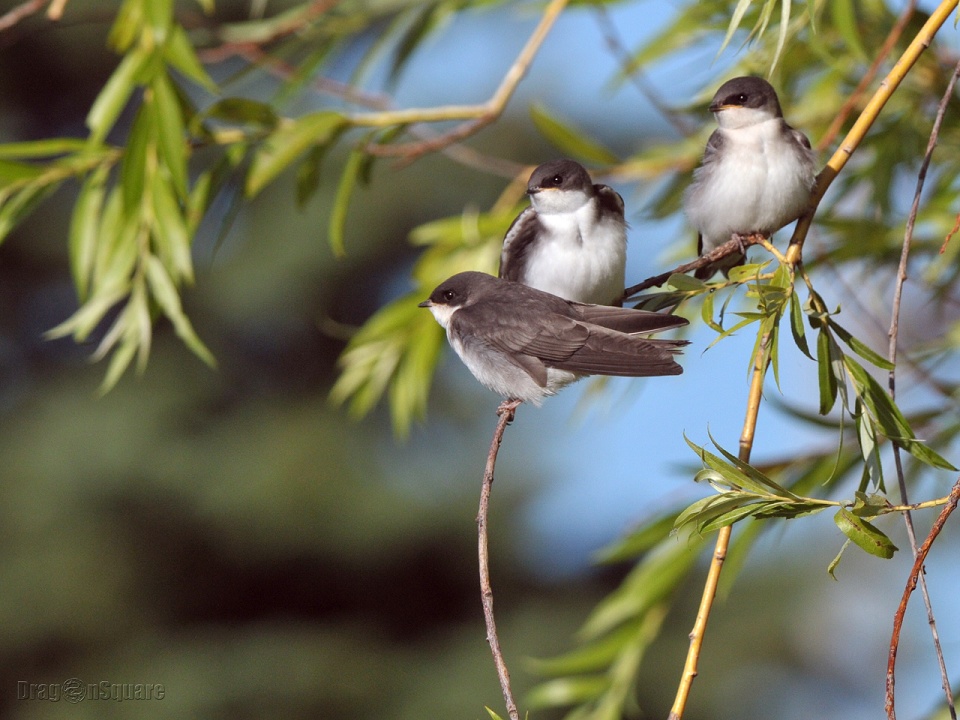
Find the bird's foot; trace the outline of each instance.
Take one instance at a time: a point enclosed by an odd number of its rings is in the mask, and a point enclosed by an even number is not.
[[[507,415],[507,422],[511,422],[513,419],[517,408],[522,402],[522,400],[516,399],[509,399],[501,402],[497,409],[497,416]]]
[[[746,241],[751,235],[750,233],[746,234],[737,233],[733,233],[732,237],[737,243],[741,254],[745,255],[747,247]]]

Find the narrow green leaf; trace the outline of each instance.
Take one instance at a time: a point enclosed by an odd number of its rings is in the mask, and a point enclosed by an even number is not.
[[[820,401],[819,411],[822,416],[828,414],[834,406],[837,396],[837,380],[833,372],[832,361],[830,354],[830,338],[828,332],[824,329],[820,329],[817,340],[817,355]]]
[[[83,342],[89,334],[100,322],[106,313],[126,295],[126,291],[122,289],[114,289],[94,295],[75,312],[71,317],[44,333],[45,339],[57,339],[72,334],[78,342]]]
[[[678,290],[687,292],[694,291],[706,291],[708,287],[707,283],[695,277],[680,273],[674,273],[667,280],[668,285]],[[714,293],[711,291],[711,295]]]
[[[112,48],[118,53],[124,53],[133,43],[142,32],[145,20],[144,0],[125,0],[120,6],[115,20],[110,29],[107,40],[108,46]]]
[[[890,370],[894,369],[894,365],[886,359],[859,340],[837,323],[828,317],[827,322],[831,330],[842,340],[856,353],[861,357],[879,368],[885,370]]]
[[[108,168],[102,167],[88,177],[81,187],[80,192],[74,205],[69,234],[69,246],[70,262],[74,283],[81,301],[86,299],[93,270],[100,229],[101,210],[105,194],[105,185],[108,175]]]
[[[698,525],[698,532],[705,535],[726,526],[731,525],[742,519],[753,515],[765,507],[767,503],[759,502],[755,502],[750,504],[741,505],[720,514],[706,522]]]
[[[297,171],[296,186],[297,203],[301,210],[315,194],[319,187],[321,176],[321,165],[329,146],[318,145],[312,148],[303,162],[299,166]]]
[[[42,202],[59,188],[61,181],[53,182],[35,183],[25,186],[0,206],[0,244],[14,228],[34,211]]]
[[[179,98],[167,73],[162,71],[152,80],[153,101],[151,105],[155,114],[154,121],[157,131],[159,158],[169,173],[178,197],[184,200],[187,196],[187,151],[184,121]]]
[[[533,709],[560,707],[585,703],[596,699],[609,689],[611,685],[611,679],[604,674],[583,677],[565,677],[551,680],[541,683],[528,693],[526,700]]]
[[[146,185],[148,166],[148,154],[152,157],[156,150],[155,120],[147,105],[142,105],[138,111],[130,131],[120,171],[120,182],[123,194],[124,208],[128,214],[137,213],[144,200],[144,193]]]
[[[788,32],[791,8],[791,0],[780,0],[781,4],[781,15],[777,40],[773,58],[770,69],[772,71],[777,65],[783,50]]]
[[[869,60],[869,56],[861,41],[855,6],[853,0],[832,0],[829,4],[833,20],[833,24],[851,52],[861,60],[865,61]]]
[[[656,545],[628,575],[620,586],[596,606],[580,632],[581,636],[587,640],[601,636],[631,619],[641,617],[676,588],[697,558],[702,541],[695,539],[681,543],[677,538],[671,537]]]
[[[134,338],[125,338],[113,353],[107,372],[99,389],[99,393],[101,396],[106,394],[115,386],[119,379],[130,364],[137,350],[138,345]]]
[[[845,366],[857,388],[858,393],[876,421],[882,434],[922,462],[933,467],[950,470],[957,470],[952,464],[916,438],[907,421],[884,388],[859,364],[847,356]]]
[[[174,25],[169,34],[167,43],[164,49],[164,58],[167,62],[184,76],[215,95],[219,91],[217,85],[206,71],[200,62],[185,30],[179,25]],[[212,0],[210,1],[212,12]]]
[[[715,292],[709,292],[704,295],[701,310],[701,317],[706,325],[718,333],[723,333],[723,328],[714,319],[714,306]]]
[[[412,7],[411,10],[416,13],[413,21],[401,38],[398,44],[390,70],[388,80],[392,85],[396,81],[406,64],[422,41],[448,21],[455,9],[450,3],[440,3],[433,5],[428,4],[421,8]]]
[[[254,128],[271,131],[278,127],[280,119],[270,104],[246,98],[228,97],[214,103],[200,114],[197,118],[216,120],[234,124],[244,125]]]
[[[3,186],[5,190],[9,190],[11,186],[34,180],[42,175],[44,171],[43,168],[32,164],[5,160],[0,161],[0,186]]]
[[[835,523],[846,536],[856,545],[871,555],[890,560],[898,549],[883,532],[866,520],[854,514],[845,508],[841,508],[834,517]]]
[[[834,580],[839,580],[836,576],[835,572],[841,560],[843,554],[851,543],[851,539],[847,539],[842,546],[833,560],[828,564],[827,571]]]
[[[146,14],[146,18],[153,32],[154,38],[154,42],[158,45],[163,45],[166,40],[168,32],[173,24],[173,0],[148,0],[144,3]]]
[[[165,267],[157,257],[151,255],[146,258],[145,265],[148,283],[152,294],[163,312],[172,323],[177,334],[183,341],[203,362],[212,367],[216,367],[216,362],[213,356],[196,334],[189,320],[183,312],[179,294]]]
[[[246,182],[246,195],[251,198],[257,194],[300,156],[312,146],[330,144],[345,127],[347,121],[340,113],[332,111],[319,111],[281,125],[271,134],[254,154]]]
[[[855,494],[855,503],[849,510],[854,514],[861,517],[875,517],[888,511],[890,504],[887,498],[883,495],[879,493],[872,493],[868,494],[864,492],[858,491]]]
[[[810,359],[814,359],[810,352],[806,339],[801,304],[795,292],[790,294],[790,311],[791,329],[796,346]]]
[[[735,32],[739,27],[746,12],[750,7],[752,0],[739,0],[730,19],[725,36],[717,53],[718,58],[726,48]]]
[[[674,525],[675,511],[669,511],[659,517],[643,523],[641,527],[599,551],[595,556],[595,562],[603,564],[616,563],[635,559],[655,545],[668,537]]]
[[[350,200],[365,159],[365,153],[360,149],[354,149],[349,155],[338,186],[331,213],[328,232],[330,245],[335,256],[340,257],[345,256],[344,228]]]
[[[120,113],[126,105],[135,87],[137,76],[151,59],[147,52],[139,48],[125,56],[98,95],[87,116],[86,123],[91,132],[89,140],[93,145],[103,142]]]
[[[588,163],[603,165],[611,165],[616,163],[620,160],[615,154],[600,143],[549,112],[544,105],[536,103],[532,105],[530,109],[531,116],[535,126],[544,137],[564,153],[575,159]]]
[[[193,282],[193,269],[191,253],[191,243],[182,209],[175,196],[173,188],[163,177],[156,177],[153,183],[154,237],[158,253],[172,272],[174,282],[184,281]]]
[[[736,470],[752,480],[754,485],[762,491],[771,491],[777,495],[783,497],[789,497],[793,499],[800,500],[797,496],[771,479],[748,463],[745,462],[725,449],[714,439],[712,435],[708,430],[708,435],[711,441],[718,450]]]
[[[0,160],[25,159],[35,159],[80,152],[86,148],[87,144],[85,140],[70,138],[54,138],[41,140],[0,144]],[[21,167],[40,172],[34,165],[22,165]]]

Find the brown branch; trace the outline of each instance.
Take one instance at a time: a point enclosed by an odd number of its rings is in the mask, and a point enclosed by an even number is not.
[[[24,19],[39,12],[51,0],[29,0],[11,9],[0,17],[0,32],[10,29]]]
[[[889,333],[888,358],[894,365],[897,360],[900,312],[903,288],[907,278],[907,266],[917,217],[926,176],[939,135],[948,104],[952,97],[955,85],[960,74],[960,62],[958,62],[939,105],[923,160],[919,169],[914,197],[906,224],[903,245],[894,292]],[[950,715],[953,720],[957,718],[951,685],[943,654],[931,601],[924,573],[920,571],[918,576],[941,678],[941,682]],[[908,504],[908,495],[900,449],[894,442],[893,451],[901,500],[901,504]],[[913,556],[917,559],[918,553],[916,535],[910,510],[904,510],[903,516]],[[889,371],[888,384],[892,398],[896,397],[896,366]],[[893,712],[892,694],[893,682],[892,677],[888,680],[891,696],[889,711]]]
[[[671,125],[678,134],[684,137],[689,137],[697,131],[684,115],[666,104],[650,85],[641,69],[633,60],[621,41],[616,28],[606,8],[602,5],[597,5],[594,14],[607,47],[620,64],[623,75],[631,81],[640,93]]]
[[[239,57],[253,64],[260,65],[275,77],[285,80],[294,75],[295,69],[290,64],[263,51],[257,44],[249,42],[239,42],[226,44],[200,52],[201,60],[209,63],[221,62],[232,57]],[[465,166],[503,177],[513,178],[524,166],[508,160],[487,155],[465,145],[446,143],[437,148],[451,159]],[[386,94],[366,91],[327,77],[321,76],[314,79],[312,83],[314,90],[366,108],[386,112],[394,109],[392,98]],[[409,131],[412,136],[421,138],[424,143],[432,142],[434,137],[425,127],[412,127]],[[365,149],[373,155],[385,155],[382,149],[392,147],[372,144]]]
[[[68,0],[53,0],[47,12],[48,19],[52,21],[59,21],[62,17],[66,7]]]
[[[940,255],[944,254],[949,243],[952,238],[960,229],[960,213],[958,213],[953,227],[949,233],[947,234],[941,247],[939,251]]]
[[[511,720],[519,720],[518,710],[511,690],[509,672],[501,650],[493,612],[493,594],[490,578],[489,566],[487,518],[497,456],[506,426],[514,419],[516,409],[521,401],[504,401],[498,408],[497,413],[499,417],[489,450],[484,473],[477,521],[478,529],[478,548],[481,595],[488,640],[492,653],[508,714]]]
[[[878,54],[851,94],[841,107],[837,115],[816,146],[817,151],[821,152],[830,146],[844,124],[859,102],[876,75],[880,67],[889,55],[915,11],[916,0],[910,0],[881,46]]]
[[[732,239],[704,255],[691,262],[682,264],[667,272],[649,278],[624,290],[623,298],[627,299],[646,289],[660,286],[675,274],[683,274],[700,268],[713,263],[727,256],[751,246],[765,243],[767,238],[759,233]]]
[[[399,158],[408,163],[428,152],[432,152],[473,134],[499,118],[520,82],[527,72],[535,56],[553,25],[567,4],[569,0],[551,0],[539,23],[493,95],[485,104],[469,106],[450,106],[438,108],[401,110],[376,114],[356,116],[352,119],[355,125],[381,127],[420,122],[430,122],[448,120],[463,120],[468,121],[429,141],[383,145],[380,154]]]
[[[960,479],[958,479],[951,490],[949,502],[943,509],[931,529],[925,541],[918,551],[900,602],[894,617],[894,622],[889,651],[886,679],[886,693],[885,704],[888,720],[895,720],[895,667],[901,630],[908,601],[917,584],[925,560],[933,543],[940,533],[947,519],[956,508],[960,498]]]

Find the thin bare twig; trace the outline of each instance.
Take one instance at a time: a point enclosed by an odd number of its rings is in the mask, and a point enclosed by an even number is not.
[[[0,17],[0,32],[7,30],[14,26],[26,18],[39,12],[51,0],[29,0],[11,9]]]
[[[511,720],[519,720],[519,713],[511,690],[509,672],[501,650],[493,612],[493,593],[490,580],[488,546],[488,525],[487,521],[490,496],[494,479],[494,472],[498,453],[506,426],[513,420],[519,401],[503,401],[497,411],[499,418],[491,443],[485,467],[479,509],[477,518],[478,532],[478,548],[481,595],[488,640],[492,653],[508,714]]]
[[[539,23],[493,95],[485,104],[401,110],[355,116],[350,119],[358,126],[382,127],[421,122],[433,122],[451,120],[467,120],[452,130],[428,141],[382,145],[375,151],[369,146],[367,151],[399,158],[408,163],[426,153],[435,151],[472,134],[499,118],[520,82],[524,76],[551,28],[567,4],[569,0],[551,0]]]
[[[925,541],[918,551],[899,605],[894,617],[894,625],[889,649],[886,682],[886,691],[885,708],[887,712],[888,720],[895,720],[895,667],[900,635],[907,604],[910,596],[915,588],[924,563],[931,546],[940,533],[947,519],[956,508],[960,498],[960,479],[958,479],[951,490],[949,502],[943,509],[931,529]]]
[[[916,0],[910,0],[904,9],[882,45],[876,57],[862,77],[854,90],[843,104],[840,110],[816,146],[817,151],[821,152],[831,145],[834,139],[860,100],[882,65],[901,36],[906,26],[913,15],[916,7]]]
[[[960,213],[958,213],[953,227],[949,233],[947,234],[941,247],[939,251],[941,255],[945,252],[948,245],[953,236],[960,230]]]
[[[69,0],[53,0],[47,12],[48,19],[52,21],[59,21],[62,17],[66,6]]]
[[[683,274],[700,268],[713,263],[727,256],[750,246],[764,243],[769,239],[760,234],[753,234],[731,239],[708,253],[688,263],[682,264],[669,271],[649,278],[633,286],[626,288],[623,295],[623,299],[627,299],[646,289],[660,286],[675,274]]]
[[[214,63],[221,62],[232,57],[239,57],[253,64],[262,66],[275,77],[285,80],[295,75],[295,69],[288,63],[265,52],[258,44],[249,42],[227,43],[214,48],[200,52],[201,61]],[[394,109],[392,98],[386,94],[367,91],[327,77],[319,76],[311,82],[315,91],[336,97],[345,102],[380,111],[389,111]],[[451,144],[439,149],[447,157],[465,166],[502,177],[513,178],[524,166],[508,160],[487,155],[465,145]],[[410,134],[428,143],[435,136],[425,127],[410,127]],[[374,145],[369,148],[372,154],[382,154],[377,151],[384,146]]]
[[[594,15],[608,48],[621,65],[622,74],[630,80],[643,97],[662,115],[681,136],[688,137],[695,133],[696,129],[684,115],[663,102],[642,71],[633,61],[629,53],[624,46],[605,6],[599,4],[595,9]]]
[[[960,73],[960,62],[958,62],[939,105],[924,157],[918,172],[916,188],[910,212],[908,216],[893,298],[889,333],[888,358],[895,365],[897,358],[900,311],[904,284],[907,278],[907,267],[914,229],[926,176],[939,136],[944,116]],[[925,575],[921,566],[918,577],[941,676],[941,683],[952,720],[957,718],[949,675],[946,667]],[[895,443],[893,449],[901,502],[907,505],[908,497],[900,449]],[[910,510],[904,510],[903,517],[914,558],[918,556],[916,535]],[[896,367],[889,371],[888,384],[892,399],[896,394]],[[891,695],[888,711],[893,712],[892,692],[893,680],[889,676],[888,685]]]

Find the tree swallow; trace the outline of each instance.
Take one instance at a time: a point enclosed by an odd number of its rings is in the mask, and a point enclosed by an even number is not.
[[[709,138],[701,165],[694,173],[694,180],[683,198],[686,214],[699,233],[698,252],[701,256],[736,237],[757,233],[767,236],[799,217],[807,207],[815,181],[815,157],[807,137],[786,123],[774,88],[764,79],[757,77],[737,77],[723,84],[716,93],[709,107],[715,115],[719,126]],[[696,271],[695,277],[706,280],[719,270],[725,272],[744,261],[744,253],[736,253]]]
[[[686,325],[688,320],[677,316],[627,308],[577,303],[524,285],[478,272],[464,272],[453,276],[438,286],[420,306],[429,308],[440,325],[444,327],[450,344],[478,381],[514,405],[527,400],[539,406],[544,398],[586,375],[639,376],[678,375],[683,368],[673,359],[687,341],[648,339],[641,335]]]
[[[580,164],[568,159],[560,159],[538,166],[530,177],[527,190],[531,203],[514,221],[505,235],[498,276],[577,302],[620,306],[625,285],[626,229],[623,200],[617,192],[605,185],[593,183],[588,173]]]

